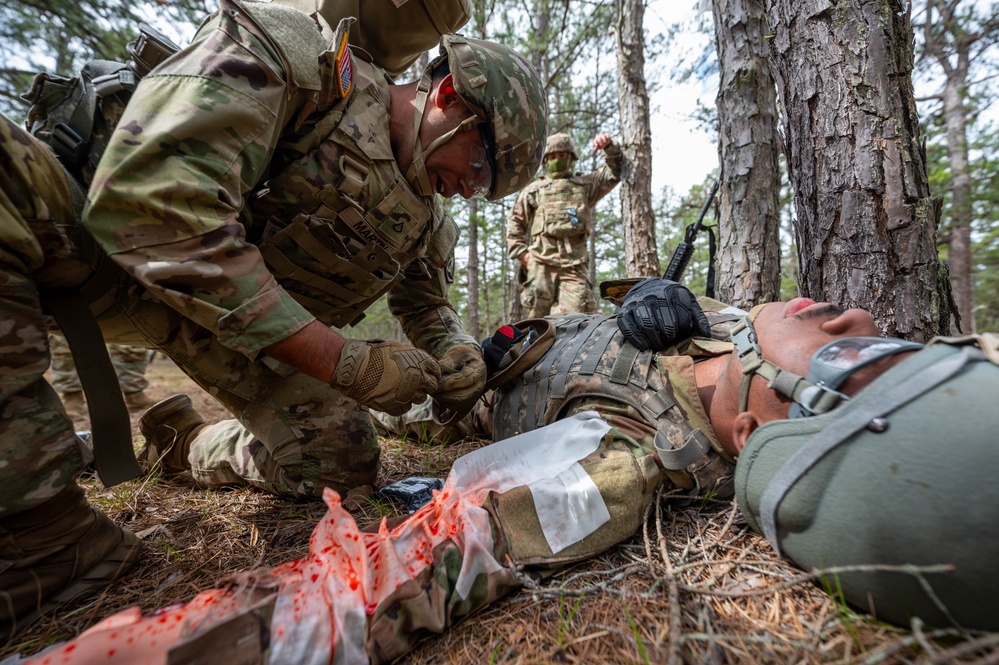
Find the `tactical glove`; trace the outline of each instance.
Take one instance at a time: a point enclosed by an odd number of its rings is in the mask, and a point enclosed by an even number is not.
[[[433,396],[434,401],[442,407],[450,411],[459,412],[463,415],[471,408],[484,391],[487,378],[487,372],[481,349],[476,345],[458,344],[449,348],[440,360],[443,375]]]
[[[626,340],[641,350],[662,351],[678,341],[696,335],[710,338],[711,330],[706,317],[693,294],[685,287],[674,281],[658,278],[650,278],[637,283],[624,298],[617,319],[617,323]]]
[[[412,403],[422,403],[429,393],[436,391],[441,373],[440,365],[428,354],[411,346],[394,341],[374,340],[348,340],[341,353],[331,385],[348,397],[367,407],[393,415],[401,415],[407,411]]]

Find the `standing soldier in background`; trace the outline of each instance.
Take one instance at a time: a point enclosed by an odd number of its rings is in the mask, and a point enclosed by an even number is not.
[[[147,408],[154,404],[145,391],[149,384],[146,373],[150,351],[141,346],[118,344],[107,344],[108,352],[122,391],[127,408],[133,412]],[[59,335],[49,335],[51,357],[52,385],[60,394],[66,411],[72,418],[77,429],[87,429],[89,420],[83,391],[70,348],[64,338]]]
[[[621,148],[605,133],[594,138],[593,149],[603,151],[605,164],[588,175],[574,174],[572,169],[578,155],[571,137],[564,133],[555,133],[548,138],[543,159],[547,173],[527,186],[519,196],[507,219],[508,257],[520,263],[518,274],[522,286],[521,299],[527,317],[537,318],[552,314],[576,312],[592,313],[597,310],[589,273],[588,240],[594,229],[594,206],[619,183],[622,161]]]
[[[547,130],[547,103],[540,79],[528,60],[499,43],[434,33],[441,50],[416,82],[395,86],[388,73],[347,47],[352,18],[308,14],[277,3],[221,1],[219,10],[204,21],[191,44],[166,57],[140,81],[102,150],[82,214],[79,189],[40,138],[0,116],[0,346],[0,644],[52,607],[94,593],[125,573],[139,557],[140,541],[89,504],[76,479],[87,455],[55,392],[43,377],[50,360],[47,333],[53,291],[83,298],[83,314],[63,328],[98,325],[103,341],[144,345],[164,353],[233,415],[231,420],[207,425],[182,394],[153,406],[140,419],[147,459],[171,470],[189,469],[200,485],[250,485],[291,498],[319,496],[327,486],[343,492],[374,483],[380,461],[377,435],[364,406],[397,414],[429,395],[449,409],[478,398],[485,383],[485,362],[448,299],[459,229],[444,207],[442,196],[501,198],[527,186],[540,164]],[[346,338],[339,330],[362,319],[369,305],[384,296],[411,343]],[[51,124],[51,145],[87,159],[86,127],[67,127],[88,105]],[[32,128],[61,106],[59,80],[40,78],[33,93]],[[123,69],[97,81],[102,85],[135,78]],[[94,434],[94,453],[100,470],[102,444]]]

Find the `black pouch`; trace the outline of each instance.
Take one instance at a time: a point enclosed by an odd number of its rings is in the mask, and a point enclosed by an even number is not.
[[[411,477],[392,484],[383,488],[379,491],[380,495],[405,505],[410,515],[432,499],[432,490],[442,490],[444,485],[443,478]]]

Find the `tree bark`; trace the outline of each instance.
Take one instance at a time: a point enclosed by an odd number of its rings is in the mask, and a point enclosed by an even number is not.
[[[948,279],[940,271],[935,240],[940,203],[929,195],[925,158],[912,89],[913,39],[908,6],[899,0],[809,0],[766,0],[774,39],[772,61],[784,118],[787,163],[794,192],[802,295],[870,310],[884,334],[922,341],[948,329],[951,315]]]
[[[768,63],[769,48],[765,35],[768,30],[763,0],[714,0],[712,4],[720,81],[716,103],[719,127],[718,153],[721,169],[719,195],[720,210],[717,294],[722,301],[747,309],[758,303],[778,300],[780,295],[780,244],[779,235],[780,177],[777,132],[776,88]]]
[[[644,39],[643,34],[644,0],[619,0],[616,39],[618,65],[619,103],[624,158],[622,171],[621,194],[622,219],[625,250],[626,271],[627,277],[645,277],[659,275],[660,269],[655,234],[655,219],[652,207],[651,182],[651,142],[649,102],[644,71]]]

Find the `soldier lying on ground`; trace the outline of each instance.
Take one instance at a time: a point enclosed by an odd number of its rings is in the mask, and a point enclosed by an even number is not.
[[[312,537],[309,557],[266,572],[239,575],[226,587],[203,593],[189,603],[142,620],[137,610],[123,612],[47,655],[61,662],[102,662],[111,647],[126,662],[162,662],[167,654],[222,652],[222,634],[267,653],[267,663],[387,661],[407,652],[426,631],[439,632],[470,612],[521,586],[526,579],[597,554],[635,534],[659,485],[669,482],[700,492],[731,493],[732,486],[749,520],[788,556],[806,568],[865,564],[865,571],[840,573],[834,580],[847,599],[899,624],[916,615],[928,623],[991,630],[999,628],[999,584],[991,568],[999,552],[991,527],[999,502],[991,482],[999,468],[993,449],[998,418],[992,402],[999,386],[999,341],[993,335],[941,340],[926,346],[879,337],[869,313],[801,299],[758,307],[732,327],[734,343],[696,337],[664,350],[629,351],[613,320],[579,316],[561,319],[555,336],[546,327],[536,343],[550,345],[539,361],[511,370],[512,381],[496,388],[494,427],[533,430],[461,457],[435,500],[395,527],[362,534],[331,492],[326,496],[331,509]],[[733,323],[709,312],[718,325]]]
[[[147,458],[171,469],[189,469],[201,485],[249,484],[288,497],[318,496],[326,486],[342,492],[373,483],[380,462],[377,435],[363,406],[399,413],[432,392],[441,403],[457,406],[480,395],[486,372],[477,341],[466,334],[447,296],[458,230],[438,195],[499,199],[526,186],[538,167],[547,130],[547,104],[541,80],[527,60],[501,44],[449,34],[440,39],[440,52],[415,83],[399,85],[347,48],[348,19],[308,15],[277,3],[221,1],[221,8],[203,23],[190,45],[169,57],[144,77],[122,113],[93,176],[81,223],[75,223],[82,196],[47,146],[6,118],[0,118],[0,306],[5,315],[0,355],[0,643],[54,604],[92,593],[123,574],[138,557],[139,540],[90,507],[76,481],[86,456],[58,398],[42,377],[49,363],[43,296],[48,289],[83,293],[82,314],[110,342],[144,345],[166,354],[236,418],[207,426],[182,395],[155,406],[141,418]],[[366,308],[384,294],[412,344],[346,339],[336,329],[360,320]],[[99,470],[101,441],[94,433]]]

